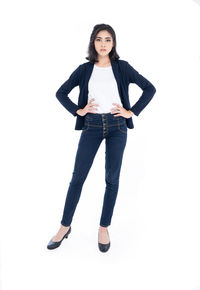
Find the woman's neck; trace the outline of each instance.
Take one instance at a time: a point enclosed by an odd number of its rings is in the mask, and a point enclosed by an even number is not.
[[[101,58],[102,57],[98,58],[98,62],[96,63],[95,64],[102,67],[110,66],[111,64],[111,62],[109,58],[103,58],[105,57]]]

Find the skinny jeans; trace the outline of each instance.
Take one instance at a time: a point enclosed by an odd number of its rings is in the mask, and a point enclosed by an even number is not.
[[[105,190],[100,220],[99,225],[105,227],[110,226],[118,191],[120,174],[123,156],[123,155],[127,140],[127,130],[126,119],[122,116],[115,117],[114,114],[108,113],[87,113],[85,117],[84,125],[79,139],[71,181],[70,181],[66,197],[61,223],[63,226],[67,226],[71,225],[75,210],[79,201],[83,186],[93,162],[96,154],[101,143],[105,138],[105,181],[106,185]]]

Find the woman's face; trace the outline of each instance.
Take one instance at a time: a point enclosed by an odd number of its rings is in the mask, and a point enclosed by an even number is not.
[[[99,32],[98,33],[95,38],[94,43],[95,49],[97,52],[99,56],[105,56],[109,54],[112,49],[113,45],[113,40],[111,35],[108,31],[104,30],[103,30]]]

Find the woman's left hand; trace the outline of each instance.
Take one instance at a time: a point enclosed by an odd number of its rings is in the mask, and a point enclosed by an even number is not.
[[[115,114],[116,118],[118,116],[122,116],[126,118],[129,118],[133,116],[135,114],[132,111],[128,110],[127,110],[123,107],[116,103],[111,103],[117,107],[111,109],[111,114],[114,114]],[[119,113],[117,114],[114,113]]]

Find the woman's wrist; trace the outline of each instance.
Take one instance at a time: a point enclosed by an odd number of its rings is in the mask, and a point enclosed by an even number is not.
[[[80,113],[82,109],[78,109],[76,112],[76,114],[80,115],[78,114]]]
[[[127,110],[131,113],[131,118],[134,114],[131,110]]]

